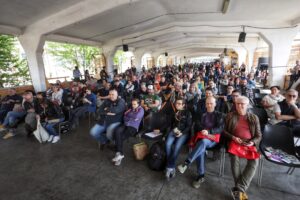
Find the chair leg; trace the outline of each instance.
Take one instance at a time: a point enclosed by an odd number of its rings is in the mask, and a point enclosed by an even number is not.
[[[287,172],[288,175],[292,175],[293,171],[294,173],[295,167],[290,167]]]
[[[58,128],[58,130],[60,138],[61,138],[61,123],[59,123]]]
[[[259,161],[258,174],[258,178],[257,183],[260,188],[261,184],[263,171],[263,167],[264,159],[262,156],[262,159],[261,157]]]
[[[221,152],[220,167],[219,176],[222,177],[223,177],[225,168],[225,152],[226,154],[225,148],[221,148]]]

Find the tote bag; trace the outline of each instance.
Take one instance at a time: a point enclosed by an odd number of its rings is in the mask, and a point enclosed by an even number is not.
[[[37,128],[33,133],[36,138],[40,143],[44,143],[45,142],[49,139],[49,135],[48,133],[41,124],[39,119],[37,122]]]

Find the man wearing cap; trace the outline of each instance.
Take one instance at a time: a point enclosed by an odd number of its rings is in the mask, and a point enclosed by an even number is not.
[[[148,94],[143,97],[141,104],[142,106],[148,115],[151,112],[157,112],[159,109],[160,104],[160,100],[159,96],[154,93],[154,89],[153,85],[150,85],[146,88],[148,88]]]

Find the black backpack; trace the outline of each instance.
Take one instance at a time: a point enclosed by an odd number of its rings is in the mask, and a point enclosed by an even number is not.
[[[166,161],[165,143],[162,141],[158,141],[160,142],[156,142],[151,146],[149,154],[147,160],[148,165],[150,169],[157,171],[161,171],[165,169]]]

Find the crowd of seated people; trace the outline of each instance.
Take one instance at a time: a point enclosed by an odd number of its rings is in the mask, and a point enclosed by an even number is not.
[[[56,128],[58,123],[67,120],[71,123],[73,132],[77,130],[81,118],[85,117],[87,113],[93,113],[97,122],[89,131],[91,137],[99,143],[102,150],[112,145],[115,155],[112,161],[118,167],[124,157],[123,141],[129,137],[136,135],[145,121],[158,114],[155,120],[159,121],[161,116],[165,115],[169,122],[157,127],[164,135],[167,160],[165,175],[169,181],[175,176],[177,158],[183,146],[187,143],[190,148],[190,152],[183,164],[178,165],[178,169],[182,174],[196,159],[198,166],[198,175],[192,185],[197,189],[204,182],[205,168],[205,151],[217,145],[223,136],[227,142],[231,159],[232,171],[235,183],[232,193],[234,199],[244,200],[248,199],[246,191],[249,186],[257,167],[258,157],[243,157],[234,150],[238,147],[250,147],[255,151],[261,138],[260,122],[256,115],[247,112],[248,107],[263,106],[266,110],[270,119],[269,123],[293,127],[299,125],[300,111],[297,102],[298,94],[297,90],[288,90],[284,96],[279,94],[281,89],[277,86],[271,86],[271,94],[264,97],[260,105],[256,105],[254,98],[255,81],[253,72],[247,72],[244,67],[226,70],[222,63],[214,62],[210,63],[202,63],[186,64],[177,66],[153,67],[147,71],[144,67],[140,73],[134,67],[129,69],[124,74],[116,74],[111,78],[105,71],[101,70],[101,79],[91,85],[87,81],[91,80],[91,76],[84,81],[80,81],[80,74],[77,67],[74,71],[74,81],[63,88],[61,83],[54,84],[44,93],[38,93],[35,97],[31,91],[26,91],[22,97],[15,94],[15,90],[11,89],[8,95],[2,100],[0,112],[1,131],[6,131],[5,140],[17,134],[15,130],[19,122],[25,119],[25,129],[29,137],[36,128],[38,119],[51,136],[47,142],[57,143],[61,138]],[[247,165],[244,171],[239,166],[240,159],[247,159]]]

